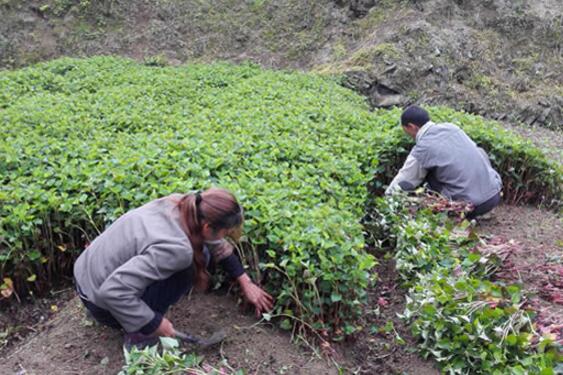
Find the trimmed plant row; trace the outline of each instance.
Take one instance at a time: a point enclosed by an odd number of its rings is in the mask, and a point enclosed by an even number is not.
[[[70,273],[72,263],[84,246],[121,214],[150,200],[174,192],[186,192],[216,185],[233,190],[245,207],[246,221],[241,250],[250,272],[278,299],[274,315],[283,315],[279,322],[283,328],[313,328],[336,340],[356,331],[355,321],[365,297],[375,259],[365,251],[360,218],[364,215],[368,180],[373,190],[381,189],[396,170],[409,145],[397,124],[398,110],[370,112],[363,98],[344,88],[335,79],[305,74],[264,70],[256,66],[219,64],[172,67],[149,67],[125,59],[99,57],[88,59],[60,59],[16,71],[0,72],[0,127],[3,135],[0,146],[0,272],[4,283],[0,288],[5,298],[47,290],[57,280]],[[512,164],[503,175],[509,194],[516,201],[534,201],[555,204],[560,191],[561,169],[549,163],[537,149],[477,118],[438,107],[431,112],[438,119],[454,119],[494,153],[493,162],[500,168]]]
[[[424,199],[403,196],[390,199],[378,198],[368,222],[375,239],[380,239],[382,246],[393,249],[397,268],[403,284],[407,289],[407,304],[403,316],[411,325],[413,334],[419,339],[419,348],[423,356],[435,359],[446,374],[554,374],[554,367],[563,360],[553,337],[542,337],[535,331],[533,322],[534,312],[526,308],[525,298],[519,285],[507,285],[499,281],[492,281],[491,277],[501,265],[499,254],[487,250],[486,244],[473,233],[468,221],[458,222],[448,217],[447,212],[437,213],[421,204]]]

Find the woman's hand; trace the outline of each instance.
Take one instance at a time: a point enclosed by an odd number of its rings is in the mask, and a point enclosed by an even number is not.
[[[174,337],[175,335],[175,331],[172,324],[167,318],[163,318],[159,326],[154,333],[155,336],[159,336]]]
[[[255,306],[256,317],[260,317],[262,312],[270,311],[273,307],[273,298],[266,292],[261,288],[252,282],[252,281],[246,273],[245,273],[237,279],[241,287],[243,293],[246,299]]]

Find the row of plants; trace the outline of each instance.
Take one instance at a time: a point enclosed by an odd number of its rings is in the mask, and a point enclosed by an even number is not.
[[[172,192],[187,192],[217,185],[233,190],[245,208],[246,222],[241,252],[250,273],[276,297],[277,304],[272,316],[283,316],[279,324],[285,328],[316,330],[338,340],[358,330],[355,321],[365,297],[375,259],[364,250],[363,228],[360,222],[368,195],[366,184],[371,180],[372,191],[378,191],[390,180],[411,146],[398,125],[399,109],[370,112],[363,98],[339,85],[335,79],[307,74],[265,70],[250,64],[187,65],[178,67],[148,66],[110,56],[86,59],[59,59],[20,70],[0,72],[0,128],[4,136],[0,142],[0,268],[2,297],[11,298],[30,291],[46,291],[62,275],[69,275],[76,255],[98,234],[125,211]],[[499,169],[512,162],[516,169],[502,173],[506,186],[524,186],[506,192],[530,201],[554,202],[560,189],[561,173],[533,147],[491,127],[481,119],[442,108],[431,109],[433,118],[458,122],[490,150]],[[521,193],[538,190],[542,196]],[[530,172],[521,177],[523,167]]]
[[[494,273],[502,264],[502,254],[496,252],[474,233],[470,224],[459,219],[459,213],[463,217],[464,206],[454,206],[438,197],[429,206],[427,197],[418,195],[376,199],[367,224],[375,240],[381,247],[393,249],[397,269],[404,287],[408,289],[406,307],[402,317],[408,321],[414,335],[419,341],[419,348],[423,357],[435,359],[445,374],[554,374],[556,367],[563,359],[555,337],[548,335],[542,337],[535,329],[534,312],[526,303],[526,298],[519,285],[510,285],[494,279]]]
[[[366,198],[365,182],[369,176],[362,156],[384,135],[372,137],[372,128],[389,122],[392,115],[376,120],[360,97],[329,79],[295,73],[267,71],[252,65],[194,65],[179,67],[148,67],[129,60],[105,57],[84,60],[62,59],[20,70],[0,73],[0,126],[4,135],[0,145],[0,267],[5,293],[24,294],[26,290],[47,290],[60,275],[69,274],[73,261],[87,243],[126,210],[173,192],[186,192],[218,185],[233,190],[245,208],[246,223],[242,251],[250,271],[277,299],[275,315],[284,314],[280,324],[286,328],[309,326],[336,338],[355,332],[354,319],[363,303],[374,258],[363,250],[362,228],[358,221]]]

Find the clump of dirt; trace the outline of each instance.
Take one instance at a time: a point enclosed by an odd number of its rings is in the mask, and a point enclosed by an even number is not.
[[[204,355],[207,363],[220,367],[219,363],[225,359],[231,367],[244,369],[248,373],[338,374],[333,364],[317,357],[311,352],[300,348],[290,342],[289,334],[257,322],[253,317],[241,311],[231,296],[223,296],[211,293],[187,296],[171,309],[169,316],[175,327],[184,331],[205,336],[221,327],[227,331],[228,337],[220,346],[207,349],[199,354]],[[86,317],[85,311],[79,299],[75,297],[62,306],[51,318],[35,328],[37,332],[30,335],[3,353],[4,360],[0,365],[0,374],[60,374],[64,373],[83,374],[117,373],[123,366],[122,332],[96,324]]]
[[[561,216],[556,213],[531,207],[502,205],[495,209],[492,220],[480,222],[478,228],[480,234],[491,238],[493,242],[505,242],[511,239],[515,244],[506,263],[496,277],[507,282],[520,284],[529,297],[529,306],[538,313],[535,321],[538,331],[542,334],[552,334],[563,345],[563,228]]]

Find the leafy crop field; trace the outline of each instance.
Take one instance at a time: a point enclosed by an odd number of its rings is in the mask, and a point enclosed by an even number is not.
[[[355,331],[350,322],[368,284],[368,271],[374,264],[373,258],[364,252],[359,218],[362,214],[370,168],[377,161],[375,147],[384,134],[373,130],[387,127],[393,115],[377,118],[370,113],[360,97],[329,80],[293,73],[264,71],[255,66],[204,65],[175,68],[146,67],[127,60],[102,57],[84,61],[64,59],[1,75],[2,141],[0,165],[3,181],[1,195],[2,276],[12,278],[16,292],[30,286],[45,289],[57,274],[68,271],[75,254],[110,222],[130,208],[172,192],[185,192],[218,184],[235,192],[245,207],[247,240],[243,246],[252,264],[255,251],[263,264],[259,275],[276,294],[279,312],[287,316],[282,325],[292,327],[296,318],[320,328],[342,328],[346,334]]]
[[[3,279],[2,296],[15,299],[30,291],[43,292],[70,270],[73,261],[86,244],[122,213],[159,196],[216,186],[230,188],[242,202],[246,214],[245,235],[239,249],[250,273],[275,295],[277,303],[273,316],[282,328],[318,333],[323,337],[338,340],[360,329],[355,323],[372,278],[375,258],[364,250],[363,218],[369,195],[380,191],[397,169],[411,146],[398,125],[399,110],[370,112],[363,98],[340,86],[336,79],[301,73],[265,70],[253,65],[190,65],[178,67],[149,66],[114,57],[98,57],[85,60],[62,59],[11,72],[0,72],[0,125],[3,136],[0,145],[0,271]],[[463,127],[480,145],[491,152],[493,164],[503,173],[506,200],[516,203],[535,203],[557,207],[561,194],[561,167],[550,163],[538,149],[480,118],[436,107],[431,111],[436,121],[454,121]]]

